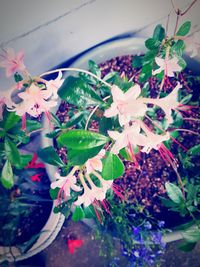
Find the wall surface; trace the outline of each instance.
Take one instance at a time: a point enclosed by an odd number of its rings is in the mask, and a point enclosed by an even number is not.
[[[56,0],[0,0],[0,47],[12,47],[18,51],[22,49],[25,53],[25,63],[29,70],[33,75],[38,74],[55,66],[63,62],[86,49],[95,45],[114,36],[129,32],[138,36],[146,37],[151,35],[154,25],[159,22],[166,24],[167,16],[171,11],[169,30],[173,30],[175,23],[175,16],[172,9],[171,0]],[[193,27],[199,27],[200,0],[188,13],[184,19],[191,19]],[[183,11],[193,0],[173,0],[174,4]],[[0,72],[0,90],[9,88],[9,82],[5,79],[2,69]]]

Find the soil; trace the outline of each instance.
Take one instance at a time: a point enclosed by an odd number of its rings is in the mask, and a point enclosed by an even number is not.
[[[115,182],[121,185],[128,195],[128,202],[133,203],[137,202],[143,204],[147,210],[157,218],[165,221],[167,227],[172,227],[186,221],[176,213],[168,211],[161,203],[160,197],[166,197],[166,194],[164,185],[167,181],[172,182],[176,181],[177,177],[172,167],[162,159],[158,151],[152,150],[149,154],[141,153],[136,156],[140,166],[140,170],[136,170],[134,163],[124,161],[126,171],[122,178],[115,180]],[[135,82],[139,83],[139,75],[141,70],[138,68],[132,68],[132,62],[133,56],[129,55],[114,58],[99,65],[102,72],[102,77],[112,71],[119,72],[121,77],[127,77]],[[175,78],[170,78],[164,83],[163,91],[169,93],[176,85],[178,79],[183,86],[182,90],[184,90],[185,94],[193,94],[191,101],[197,101],[199,96],[200,86],[200,82],[193,79],[191,84],[187,85],[192,72],[185,70]],[[191,130],[197,133],[200,133],[200,121],[195,121],[199,115],[197,109],[190,109],[187,113],[182,115],[187,118],[192,118],[192,120],[184,120],[183,126],[181,124],[181,129]],[[186,150],[200,143],[200,136],[189,132],[180,132],[178,140],[179,143],[185,147]],[[66,122],[68,119],[68,111],[71,106],[63,101],[59,107],[57,114],[61,122]],[[154,98],[157,96],[159,89],[159,81],[154,77],[149,78],[150,90],[150,97]],[[178,152],[179,144],[173,142],[171,151],[178,161],[178,165],[180,170],[183,168],[180,161],[178,159]],[[66,161],[66,148],[61,148],[58,152],[62,159]],[[162,120],[164,113],[160,110],[157,111],[157,120]],[[194,158],[193,161],[196,167],[200,167],[200,162],[198,158]],[[144,120],[147,125],[152,128],[148,120]],[[93,121],[91,127],[95,129],[99,125],[94,125]],[[195,175],[192,171],[188,175]]]
[[[40,178],[40,181],[31,181],[31,176],[36,173],[38,173],[38,169],[37,171],[30,169],[25,171],[21,174],[21,178],[24,179],[22,184],[20,184],[20,188],[16,187],[10,193],[10,205],[15,204],[15,209],[16,211],[13,215],[13,210],[9,205],[8,210],[7,217],[3,217],[1,221],[1,229],[3,229],[2,234],[0,237],[0,244],[8,246],[12,245],[19,246],[28,241],[33,237],[39,237],[39,233],[44,226],[48,218],[52,208],[52,201],[49,194],[50,181],[46,173],[42,170]],[[26,207],[18,205],[19,198],[26,195],[26,199],[20,201],[24,205],[29,205]]]

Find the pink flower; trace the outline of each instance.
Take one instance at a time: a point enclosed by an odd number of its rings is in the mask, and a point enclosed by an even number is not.
[[[67,242],[68,249],[70,254],[74,254],[75,250],[75,249],[80,248],[83,244],[84,243],[82,239],[68,239]]]
[[[74,204],[79,206],[83,204],[86,208],[87,207],[92,204],[96,201],[103,201],[106,197],[106,191],[101,187],[97,187],[93,182],[88,174],[85,175],[86,178],[90,186],[90,187],[87,185],[82,174],[80,172],[79,174],[80,180],[84,189],[84,193],[80,196],[78,198],[76,202],[74,202]]]
[[[66,176],[60,176],[60,174],[56,172],[55,177],[57,180],[51,183],[51,188],[54,189],[57,187],[61,189],[60,190],[58,194],[58,200],[59,198],[60,200],[62,192],[64,194],[64,198],[70,197],[70,190],[77,192],[81,191],[83,189],[80,186],[76,185],[77,181],[77,178],[71,173]]]
[[[61,79],[62,77],[62,73],[63,72],[59,71],[58,77],[54,80],[47,81],[46,83],[46,87],[48,91],[52,94],[52,98],[57,99],[58,97],[57,92],[58,90],[61,86],[64,80],[65,79]]]
[[[128,126],[126,125],[123,132],[120,133],[116,131],[108,131],[108,134],[115,142],[111,150],[112,153],[117,154],[118,154],[121,149],[125,147],[129,146],[129,144],[134,146],[141,145],[143,144],[145,140],[145,136],[141,134],[140,133],[140,126],[136,123],[135,122],[132,126]]]
[[[88,175],[89,174],[94,170],[96,170],[100,172],[102,171],[102,163],[101,159],[105,156],[105,151],[103,148],[95,157],[88,159],[86,163],[85,163],[87,171]]]
[[[4,54],[1,55],[1,58],[4,59],[0,61],[0,67],[1,67],[5,68],[6,72],[6,76],[9,77],[14,74],[18,71],[23,71],[25,70],[25,66],[23,61],[24,59],[24,53],[22,52],[18,52],[20,53],[15,54],[14,50],[12,48],[8,48],[4,50]]]
[[[151,150],[152,149],[159,150],[160,146],[162,143],[162,142],[166,141],[170,139],[170,134],[168,132],[163,135],[156,134],[149,130],[149,129],[142,121],[138,121],[142,129],[146,135],[146,138],[144,140],[143,147],[141,151],[142,152],[144,152],[148,154]]]
[[[170,94],[169,94],[165,97],[158,99],[144,99],[142,100],[146,103],[150,103],[158,106],[164,111],[166,116],[167,124],[171,124],[173,121],[173,119],[171,115],[173,109],[174,110],[178,110],[178,108],[183,109],[181,104],[177,101],[178,97],[178,91],[181,87],[182,89],[182,85],[178,82],[176,86]]]
[[[174,77],[174,73],[178,71],[181,71],[182,68],[178,65],[178,59],[175,57],[172,58],[167,60],[165,57],[165,59],[158,57],[155,58],[156,63],[159,67],[159,68],[153,71],[152,74],[155,75],[161,72],[162,71],[164,71],[164,74],[169,77]]]
[[[29,162],[27,166],[25,166],[25,169],[33,168],[37,168],[35,169],[40,168],[45,168],[45,165],[41,162],[38,163],[36,162],[38,158],[36,153],[34,153],[32,160]]]
[[[34,182],[41,182],[41,179],[42,173],[38,173],[40,174],[36,174],[31,177],[31,180]]]
[[[190,53],[190,56],[193,57],[197,56],[200,52],[200,31],[196,32],[191,36],[189,37],[186,37],[185,41],[186,49],[185,51]]]
[[[130,121],[132,117],[136,118],[144,115],[147,109],[146,105],[143,103],[138,98],[141,92],[140,86],[136,84],[132,87],[126,92],[124,93],[120,88],[116,86],[112,86],[111,91],[113,99],[113,103],[112,103],[110,108],[109,108],[105,111],[104,116],[109,118],[118,115],[119,122],[121,126],[122,126],[126,124]]]
[[[44,90],[37,85],[33,83],[32,83],[30,87],[27,88],[25,92],[22,92],[17,95],[23,100],[23,101],[18,104],[15,104],[14,110],[15,110],[17,115],[22,116],[27,113],[33,117],[37,117],[44,112],[48,112],[52,107],[56,106],[57,102],[55,100],[51,100],[50,98],[51,94],[48,90]]]

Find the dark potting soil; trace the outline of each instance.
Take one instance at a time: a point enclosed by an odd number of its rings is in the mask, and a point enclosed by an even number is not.
[[[172,212],[163,206],[160,197],[166,197],[165,184],[167,181],[172,182],[177,181],[177,177],[172,167],[162,159],[158,151],[152,150],[149,154],[141,153],[137,154],[137,159],[140,166],[140,170],[136,170],[134,163],[125,161],[126,173],[120,178],[115,180],[127,193],[127,199],[128,203],[140,203],[155,217],[166,222],[166,227],[173,227],[188,220],[188,218],[183,218],[178,215],[178,213]],[[118,72],[122,78],[126,76],[134,82],[141,84],[139,81],[139,76],[141,69],[132,67],[133,56],[129,55],[126,56],[116,57],[99,65],[102,72],[102,77],[112,71]],[[186,94],[193,94],[192,101],[197,101],[199,96],[200,88],[200,82],[191,78],[191,71],[185,70],[175,78],[169,78],[165,83],[163,89],[164,92],[170,93],[177,84],[177,79],[181,83]],[[199,119],[198,109],[194,108],[188,111],[182,116],[193,119],[184,121],[180,128],[182,129],[191,130],[197,133],[200,133],[200,122],[194,119]],[[199,144],[200,136],[190,132],[182,131],[177,141],[187,149]],[[72,107],[72,106],[64,102],[62,102],[59,107],[57,114],[61,122],[65,122],[69,119],[68,112]],[[155,98],[159,91],[159,85],[160,83],[157,78],[153,77],[149,78],[150,90],[150,97]],[[200,162],[198,157],[192,159],[195,166],[195,170],[191,170],[187,173],[192,177],[196,174],[196,170],[200,168]],[[178,151],[179,145],[173,142],[171,151],[178,160]],[[62,159],[66,161],[66,148],[61,148],[58,152]],[[162,120],[164,114],[161,110],[157,110],[157,120]],[[93,120],[90,125],[91,129],[98,129],[98,125]],[[145,122],[149,127],[153,127],[146,118]],[[179,170],[183,168],[181,162],[178,161]],[[192,82],[188,84],[189,78]]]
[[[0,243],[1,245],[8,246],[14,245],[15,246],[19,246],[26,244],[23,242],[29,242],[31,239],[35,244],[35,240],[40,236],[40,232],[43,227],[47,221],[52,209],[52,201],[49,194],[50,181],[46,173],[42,170],[40,177],[40,181],[31,181],[31,176],[36,173],[38,173],[38,168],[37,171],[33,170],[25,170],[22,174],[25,178],[20,188],[16,187],[10,192],[10,205],[15,205],[14,209],[8,206],[7,209],[7,216],[3,217],[0,223],[1,228]],[[21,197],[25,197],[25,199],[20,200]],[[21,206],[19,205],[19,201],[23,205]]]

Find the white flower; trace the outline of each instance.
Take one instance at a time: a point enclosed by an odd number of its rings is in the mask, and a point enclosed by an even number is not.
[[[145,139],[144,140],[143,147],[141,151],[142,152],[144,152],[148,154],[151,150],[152,149],[159,150],[160,145],[165,141],[169,140],[170,138],[170,134],[168,132],[163,135],[156,134],[151,131],[142,121],[138,121],[142,129],[146,135]]]
[[[147,109],[146,105],[141,102],[139,98],[138,98],[141,92],[140,86],[139,85],[135,85],[128,90],[128,91],[124,93],[120,88],[115,85],[111,87],[111,91],[113,99],[113,103],[112,103],[110,108],[109,108],[105,111],[104,116],[109,118],[118,115],[119,122],[121,126],[122,126],[128,123],[131,119],[131,117],[135,117],[136,118],[142,116],[144,116]]]
[[[55,100],[51,100],[50,98],[51,94],[48,90],[44,90],[39,87],[33,83],[32,83],[30,87],[27,88],[25,92],[22,92],[17,95],[23,100],[19,104],[15,104],[14,110],[15,110],[17,115],[22,116],[26,113],[34,117],[37,117],[44,112],[48,112],[51,108],[57,105],[57,103]]]
[[[101,159],[105,156],[105,151],[103,148],[95,157],[88,159],[86,163],[85,163],[87,171],[88,175],[89,174],[94,170],[100,171],[101,173],[102,169],[102,163]]]
[[[159,67],[159,68],[153,71],[152,72],[153,75],[155,75],[161,72],[162,71],[164,71],[164,74],[169,77],[174,77],[174,73],[178,71],[178,72],[181,71],[182,68],[180,67],[178,63],[178,59],[175,57],[172,58],[167,60],[166,58],[164,59],[160,57],[156,57],[155,59],[156,63]]]
[[[108,134],[115,142],[111,150],[112,153],[117,154],[118,154],[121,149],[128,146],[130,144],[134,146],[141,145],[143,144],[145,140],[145,136],[141,134],[140,133],[140,126],[136,123],[135,123],[131,126],[126,125],[123,131],[123,132],[120,133],[116,131],[108,131]]]
[[[84,193],[78,197],[77,201],[74,202],[75,205],[82,205],[82,204],[86,207],[96,202],[97,201],[101,201],[101,202],[105,200],[107,191],[109,189],[108,185],[105,185],[105,184],[101,187],[97,187],[93,182],[88,174],[85,174],[85,178],[86,178],[89,184],[89,187],[86,183],[82,174],[83,173],[79,173],[79,177],[81,182],[84,189]],[[100,176],[102,181],[103,179],[99,174],[94,171],[93,174],[99,179]]]
[[[66,176],[60,176],[60,174],[56,172],[55,177],[57,180],[51,183],[51,188],[54,189],[57,187],[60,188],[60,193],[64,192],[64,196],[66,197],[70,197],[70,190],[72,190],[78,192],[82,190],[82,188],[80,186],[76,185],[77,181],[77,178],[73,175],[70,174]]]
[[[58,90],[61,86],[64,80],[63,78],[62,80],[62,73],[60,70],[58,76],[55,80],[46,81],[45,85],[46,84],[47,91],[48,90],[52,96],[53,99],[57,99],[58,97],[57,92]]]

